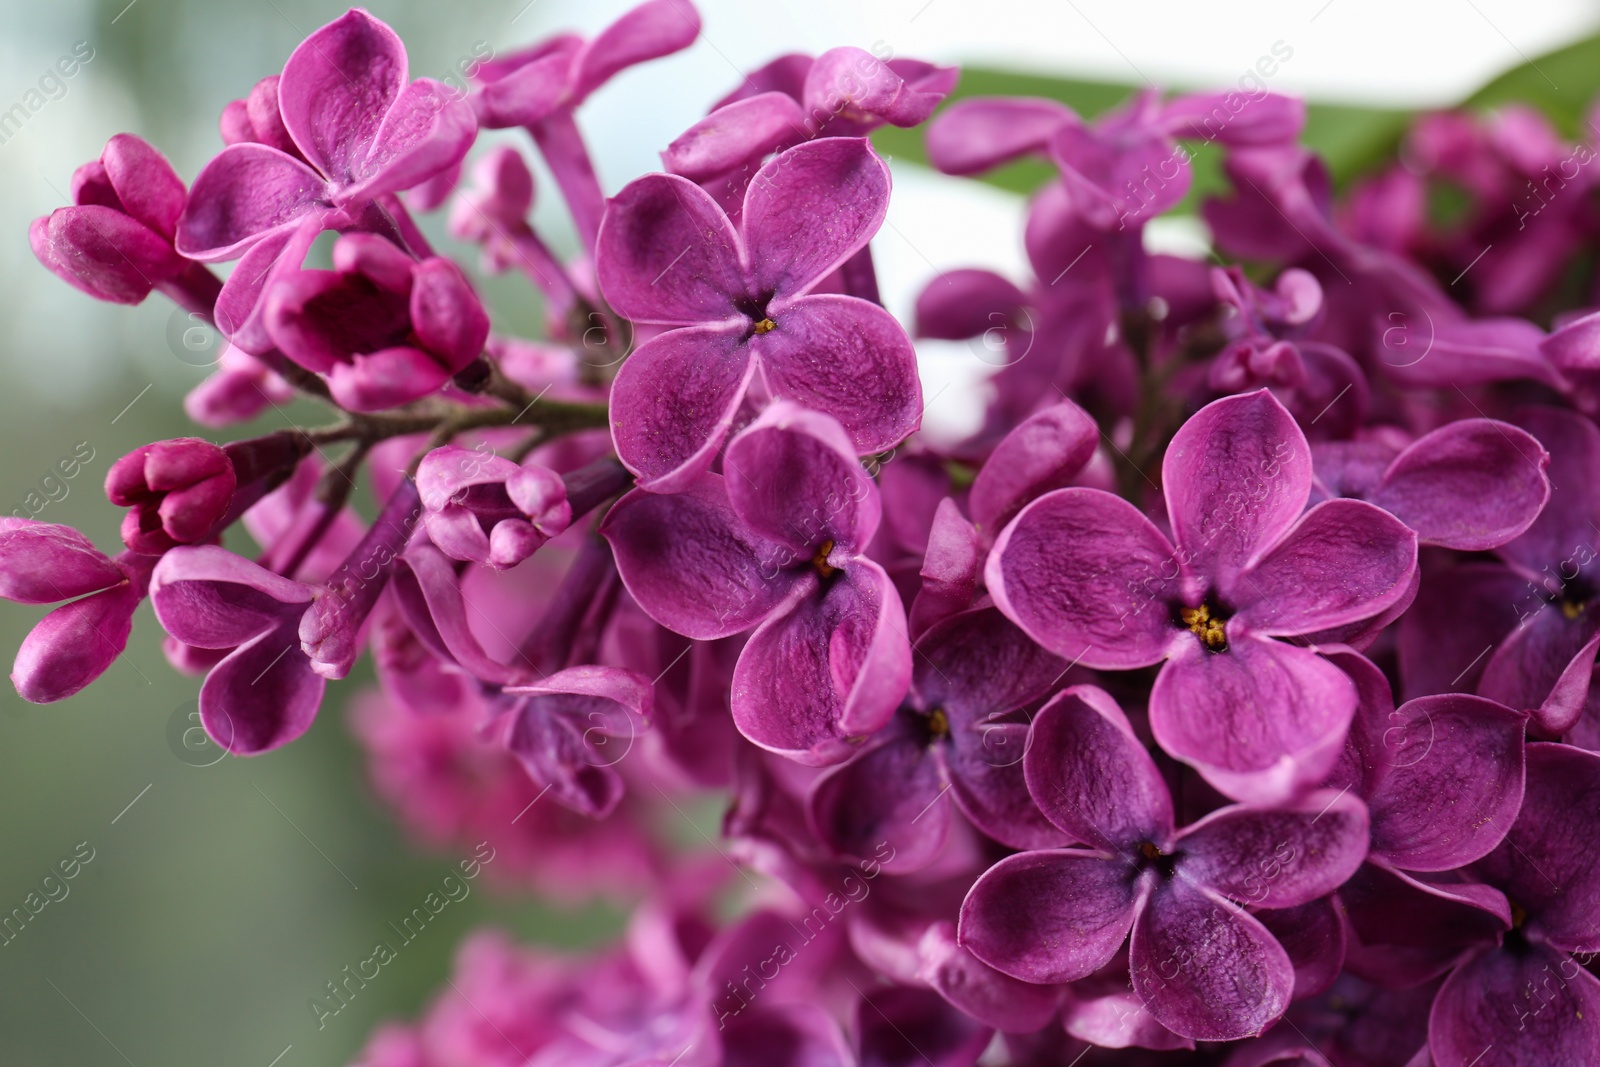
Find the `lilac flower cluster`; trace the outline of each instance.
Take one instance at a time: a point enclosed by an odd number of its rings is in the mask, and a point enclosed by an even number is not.
[[[782,57],[756,71],[662,152],[664,168],[605,195],[577,124],[585,99],[620,70],[688,47],[700,30],[688,0],[648,0],[591,40],[566,35],[477,66],[468,95],[410,74],[396,34],[359,8],[318,30],[220,119],[225,148],[187,186],[153,147],[122,134],[73,176],[73,200],[30,231],[40,262],[92,297],[135,305],[156,290],[217,327],[230,347],[187,408],[206,427],[242,423],[292,394],[324,401],[337,421],[219,445],[189,437],[146,444],[111,467],[105,491],[126,512],[116,556],[64,525],[0,517],[0,597],[55,607],[24,641],[11,678],[29,701],[71,697],[115,662],[147,597],[177,669],[201,675],[200,718],[216,744],[241,757],[293,742],[367,648],[379,682],[351,705],[377,791],[435,848],[494,841],[496,885],[580,900],[601,892],[635,905],[624,939],[600,953],[569,957],[482,933],[463,945],[451,989],[415,1023],[385,1026],[361,1055],[366,1067],[757,1064],[1066,1067],[1097,1046],[1130,1064],[1554,1067],[1600,1063],[1600,574],[1600,308],[1591,145],[1568,146],[1531,111],[1421,119],[1400,163],[1334,201],[1323,162],[1300,144],[1304,105],[1267,92],[1138,97],[1093,122],[1050,100],[967,99],[942,109],[956,71],[851,48]],[[1038,155],[1060,173],[1032,199],[1024,236],[1035,279],[959,269],[928,284],[910,332],[881,305],[871,251],[892,187],[869,133],[924,124],[933,165],[957,176]],[[914,340],[994,336],[1005,343],[979,430],[952,444],[925,439]],[[448,229],[490,272],[521,271],[543,298],[545,340],[498,335],[466,269],[433,248],[411,214],[449,203]],[[1231,191],[1201,204],[1223,266],[1147,251],[1146,226],[1185,199],[1195,152],[1219,152]],[[581,249],[564,263],[529,220],[536,187],[523,149],[500,141],[461,174],[480,128],[525,129],[569,208]],[[685,802],[707,794],[727,799],[721,842],[681,848]],[[1437,183],[1466,190],[1471,210],[1444,229],[1425,210]],[[252,557],[221,546],[235,522],[257,543]],[[321,234],[333,233],[330,271],[306,266]],[[349,502],[358,483],[378,505],[371,524]]]

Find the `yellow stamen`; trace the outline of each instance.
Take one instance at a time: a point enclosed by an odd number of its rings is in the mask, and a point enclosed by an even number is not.
[[[775,321],[770,318],[764,318],[753,325],[753,330],[755,334],[759,335],[767,333],[774,329],[776,325]]]
[[[1154,860],[1158,858],[1162,855],[1160,849],[1151,842],[1146,841],[1139,846],[1142,855],[1148,860]]]
[[[1222,618],[1213,618],[1207,605],[1203,604],[1194,608],[1185,608],[1180,611],[1180,619],[1184,624],[1209,650],[1220,651],[1225,648],[1227,643],[1224,622]]]
[[[1572,621],[1578,619],[1583,613],[1587,605],[1581,602],[1575,602],[1568,600],[1561,601],[1561,611],[1563,615],[1567,620]]]
[[[831,539],[823,542],[819,547],[811,560],[811,564],[823,578],[830,577],[837,569],[826,561],[835,547],[835,542]]]
[[[943,738],[950,735],[950,726],[947,714],[942,708],[935,708],[929,714],[929,720],[928,727],[931,734],[936,738]]]

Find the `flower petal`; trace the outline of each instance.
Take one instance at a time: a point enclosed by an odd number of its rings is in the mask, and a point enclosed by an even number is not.
[[[411,189],[455,168],[465,156],[477,135],[477,122],[470,105],[455,91],[433,79],[423,78],[406,85],[386,114],[364,158],[353,162],[350,185],[339,192],[342,203],[374,199],[382,195]]]
[[[1064,124],[1078,121],[1075,113],[1065,106],[1053,101],[1034,98],[987,98],[961,101],[952,105],[929,127],[926,139],[929,159],[937,169],[947,174],[964,175],[979,173],[1027,154],[1042,152],[1054,133]]]
[[[698,182],[718,177],[795,139],[805,128],[803,115],[797,102],[784,92],[765,92],[720,107],[676,138],[662,154],[663,164],[668,171]]]
[[[779,400],[729,443],[724,462],[726,488],[730,502],[744,524],[758,536],[790,548],[799,560],[809,559],[824,543],[851,550],[866,548],[878,526],[880,503],[876,485],[856,457],[850,441],[835,419]]]
[[[1259,562],[1242,571],[1232,588],[1223,591],[1237,609],[1236,618],[1255,632],[1276,636],[1293,636],[1352,624],[1381,613],[1408,594],[1417,553],[1417,534],[1383,509],[1358,500],[1329,500],[1313,507]]]
[[[1001,440],[979,471],[970,489],[969,508],[975,525],[992,535],[1002,529],[1023,506],[1049,491],[1067,487],[1092,456],[1099,441],[1099,430],[1093,419],[1078,404],[1065,400],[1047,407],[1027,418]]]
[[[649,0],[626,12],[585,46],[576,61],[572,90],[574,100],[580,101],[619,72],[629,67],[680,51],[693,43],[701,31],[701,18],[692,4],[682,0]]]
[[[1158,675],[1150,697],[1150,723],[1155,738],[1165,751],[1195,767],[1213,786],[1234,799],[1256,804],[1273,804],[1319,781],[1336,763],[1357,703],[1356,689],[1347,675],[1311,651],[1280,642],[1232,635],[1226,651],[1210,653],[1197,641],[1185,643]]]
[[[1422,542],[1469,552],[1500,547],[1523,533],[1532,525],[1550,497],[1550,483],[1545,474],[1550,458],[1536,438],[1515,426],[1489,419],[1466,419],[1446,425],[1418,439],[1392,462],[1369,500],[1391,512],[1417,532]]]
[[[1482,858],[1499,843],[1516,818],[1522,804],[1524,781],[1523,734],[1527,717],[1492,701],[1462,694],[1441,694],[1408,701],[1371,727],[1382,732],[1376,745],[1369,745],[1368,762],[1372,764],[1376,785],[1368,800],[1372,823],[1372,852],[1391,864],[1410,871],[1446,871]]]
[[[739,408],[756,369],[740,330],[727,328],[676,329],[657,336],[633,352],[613,382],[611,397],[612,434],[619,458],[647,489],[662,492],[674,491],[710,467]]]
[[[354,9],[314,32],[289,56],[278,84],[279,106],[284,125],[308,162],[339,184],[351,183],[366,156],[377,141],[385,117],[408,84],[407,58],[403,43],[390,27],[361,9]]]
[[[635,489],[610,509],[599,531],[611,543],[622,580],[642,609],[664,627],[698,640],[708,640],[741,632],[772,615],[798,580],[786,568],[800,562],[790,552],[751,533],[739,519],[728,500],[722,477],[708,474],[678,494],[657,494]]]
[[[858,864],[872,860],[885,842],[894,849],[892,859],[882,864],[884,870],[899,873],[918,871],[932,862],[943,849],[951,824],[950,805],[942,802],[943,784],[939,764],[928,753],[924,726],[909,721],[900,726],[890,725],[849,761],[824,773],[816,782],[808,798],[808,813],[816,835],[839,857]],[[921,719],[915,712],[905,712],[902,719]]]
[[[751,263],[753,290],[785,301],[803,294],[865,245],[882,225],[887,209],[890,187],[889,170],[865,138],[825,137],[785,150],[756,172],[746,192],[740,226]]]
[[[677,175],[649,174],[627,185],[608,202],[597,240],[596,267],[598,282],[607,302],[621,315],[636,322],[687,325],[728,320],[738,315],[733,300],[745,293],[738,237],[723,211],[709,195],[693,183]]]
[[[1312,473],[1309,448],[1303,433],[1287,410],[1266,389],[1216,400],[1188,420],[1176,433],[1163,459],[1162,480],[1176,542],[1184,552],[1187,565],[1227,592],[1235,588],[1234,577],[1256,557],[1277,542],[1298,519],[1309,497]]]
[[[121,583],[126,579],[122,570],[92,544],[86,536],[71,527],[28,520],[8,519],[0,527],[0,598],[18,603],[41,604],[68,600]]]
[[[239,258],[242,253],[271,232],[288,228],[329,196],[325,180],[299,160],[276,149],[252,142],[227,146],[203,168],[195,180],[176,230],[176,249],[185,256],[208,263]]]
[[[199,693],[200,719],[208,734],[221,748],[238,755],[258,754],[283,745],[301,736],[310,726],[320,706],[327,680],[312,670],[308,658],[299,651],[298,618],[290,617],[274,628],[246,642],[211,669]]]
[[[32,703],[50,703],[72,696],[99,677],[124,650],[131,630],[133,613],[142,598],[131,584],[110,588],[62,606],[48,613],[29,633],[19,647],[11,677],[18,694]]]
[[[1145,891],[1137,886],[1134,869],[1125,862],[1100,853],[1068,849],[1025,852],[1002,859],[977,879],[962,904],[958,941],[982,961],[1015,978],[1034,983],[1053,984],[1083,978],[1108,963],[1126,939]]]
[[[1234,806],[1217,810],[1179,833],[1177,875],[1246,905],[1270,908],[1295,907],[1333,892],[1355,872],[1367,854],[1369,821],[1365,805],[1349,793],[1323,789],[1275,811]]]
[[[891,579],[876,563],[859,558],[834,575],[826,592],[802,596],[788,611],[769,618],[751,637],[740,656],[732,680],[731,704],[735,725],[753,743],[811,765],[839,762],[855,749],[848,739],[882,729],[904,696],[910,681],[911,659],[903,607]]]
[[[167,552],[153,570],[149,591],[152,606],[162,627],[177,640],[203,648],[232,648],[288,624],[292,630],[313,598],[313,588],[268,570],[218,546],[198,545],[177,547]]]
[[[803,297],[780,306],[775,300],[769,313],[778,326],[769,332],[752,337],[750,343],[759,358],[765,380],[771,393],[833,416],[844,426],[859,454],[883,451],[896,445],[920,426],[923,403],[914,350],[905,332],[887,311],[875,304],[846,295],[824,294]]]
[[[1105,491],[1070,487],[1046,494],[1026,507],[999,536],[986,564],[985,579],[997,606],[1035,640],[1055,654],[1097,669],[1128,669],[1157,663],[1164,657],[1177,634],[1168,606],[1178,598],[1181,569],[1176,552],[1152,523],[1132,505]]]
[[[1347,943],[1346,924],[1336,896],[1330,895],[1298,906],[1281,909],[1263,909],[1254,913],[1287,953],[1295,969],[1294,999],[1298,1001],[1321,994],[1335,983],[1343,970]]]
[[[1490,951],[1458,968],[1438,991],[1429,1019],[1429,1050],[1436,1067],[1469,1067],[1493,1048],[1494,1062],[1512,1067],[1537,1067],[1600,1062],[1600,981],[1565,954],[1544,945],[1532,945],[1519,954],[1499,949]]]
[[[1259,921],[1219,896],[1176,877],[1157,888],[1133,925],[1129,955],[1132,985],[1154,1017],[1173,1032],[1196,1040],[1227,1041],[1258,1035],[1282,1015],[1292,996],[1294,971],[1286,952]]]
[[[948,922],[932,924],[918,944],[921,956],[920,976],[949,1002],[970,1016],[996,1029],[1020,1033],[1032,1032],[1046,1025],[1058,1010],[1061,997],[1058,989],[1020,981],[991,968],[958,943],[954,925]]]
[[[1477,866],[1485,880],[1500,888],[1529,915],[1529,926],[1535,926],[1549,943],[1576,953],[1600,951],[1600,847],[1596,847],[1595,834],[1600,825],[1600,755],[1560,744],[1538,743],[1526,747],[1527,777],[1522,809],[1502,844]]]
[[[1101,689],[1088,685],[1069,688],[1050,701],[1036,716],[1024,765],[1029,792],[1050,821],[1077,840],[1099,849],[1132,856],[1146,842],[1166,850],[1172,836],[1174,817],[1171,796],[1154,763],[1113,698]]]

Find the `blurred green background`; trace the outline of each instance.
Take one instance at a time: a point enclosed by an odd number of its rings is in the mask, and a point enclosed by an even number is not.
[[[343,702],[368,674],[335,688],[308,737],[267,757],[194,767],[174,750],[199,684],[168,669],[146,607],[127,652],[87,694],[55,706],[33,707],[0,686],[0,913],[16,908],[83,841],[95,851],[60,901],[51,903],[0,951],[0,1065],[213,1064],[295,1067],[346,1063],[378,1019],[413,1015],[444,979],[455,943],[468,928],[491,921],[550,944],[587,944],[615,930],[619,916],[601,906],[570,912],[490,895],[480,880],[465,903],[453,905],[320,1032],[306,1002],[345,966],[364,957],[391,921],[416,906],[461,857],[417,851],[367,793],[360,756],[344,725]],[[187,178],[219,147],[214,122],[223,105],[279,66],[296,43],[343,8],[316,0],[65,2],[8,11],[0,52],[0,112],[22,98],[55,59],[86,39],[95,57],[0,148],[0,281],[8,298],[0,331],[0,511],[11,512],[75,448],[94,457],[38,517],[79,527],[104,548],[115,544],[118,515],[99,490],[109,463],[141,443],[189,432],[180,398],[206,372],[180,343],[170,307],[157,296],[135,310],[99,305],[50,277],[27,255],[25,222],[64,202],[71,173],[118,130],[133,130],[166,151]],[[413,75],[448,76],[484,40],[501,52],[571,22],[599,26],[626,7],[517,1],[443,5],[410,0],[371,5],[409,44]],[[593,104],[591,129],[605,129],[615,145],[600,161],[609,187],[652,164],[654,150],[704,111],[715,92],[673,92],[674,85],[733,84],[734,73],[700,49],[622,78]],[[1499,80],[1482,98],[1488,104],[1529,95],[1574,132],[1600,73],[1593,40]],[[1346,176],[1392,149],[1406,116],[1401,112],[1331,106],[1315,110],[1310,135]],[[972,70],[961,92],[1054,94],[1091,114],[1124,97],[1129,87]],[[531,333],[539,311],[515,280],[486,283],[498,329]],[[0,647],[8,656],[42,612],[8,605],[0,613]],[[238,430],[235,437],[319,418],[299,405]],[[917,158],[920,136],[886,130],[881,144],[901,161]],[[1003,171],[995,183],[1015,190],[1038,182],[1039,170]],[[571,241],[551,203],[540,207],[558,245]],[[653,93],[646,110],[626,102]]]

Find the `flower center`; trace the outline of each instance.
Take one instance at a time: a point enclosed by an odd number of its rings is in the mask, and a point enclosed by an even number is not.
[[[1560,609],[1565,619],[1575,621],[1583,614],[1587,606],[1586,602],[1569,598],[1565,598],[1560,601]]]
[[[927,729],[934,739],[949,737],[950,731],[950,726],[947,714],[943,709],[937,707],[929,711]]]
[[[1168,877],[1172,876],[1175,870],[1176,855],[1165,853],[1151,841],[1144,841],[1138,845],[1138,851],[1142,858],[1141,867],[1145,869],[1155,869]]]
[[[1214,613],[1210,606],[1203,603],[1197,607],[1180,609],[1179,616],[1182,624],[1201,641],[1208,650],[1215,652],[1223,651],[1228,647],[1225,629],[1225,618],[1218,613]]]
[[[757,335],[761,335],[769,332],[777,327],[775,321],[768,317],[764,317],[753,325],[753,332]]]
[[[827,562],[828,558],[835,546],[835,542],[830,539],[824,541],[817,549],[811,560],[811,564],[821,577],[829,579],[838,569]]]

